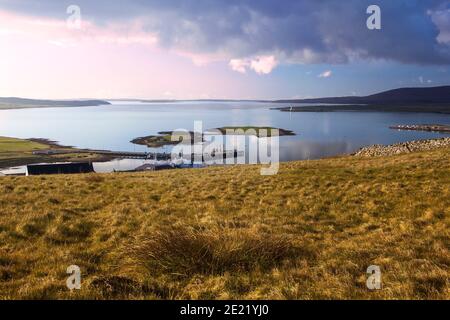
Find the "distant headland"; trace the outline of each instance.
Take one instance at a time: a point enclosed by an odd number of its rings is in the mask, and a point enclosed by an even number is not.
[[[102,100],[49,100],[29,99],[13,97],[8,97],[4,98],[0,97],[0,109],[13,109],[36,108],[61,107],[81,107],[106,105],[110,105],[110,103],[106,101]]]
[[[323,112],[346,111],[390,112],[414,112],[441,113],[450,114],[450,86],[441,86],[439,87],[401,88],[387,91],[367,96],[351,96],[293,100],[278,100],[273,102],[281,103],[300,104],[324,104],[322,105],[300,106],[279,107],[274,109],[286,112]]]

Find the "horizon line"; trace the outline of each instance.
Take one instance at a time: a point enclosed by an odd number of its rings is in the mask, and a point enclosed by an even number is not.
[[[230,98],[204,98],[182,99],[154,98],[55,98],[57,99],[49,98],[29,98],[14,96],[6,96],[0,97],[0,99],[14,99],[37,100],[62,101],[79,101],[94,100],[117,101],[157,102],[172,102],[195,101],[237,101],[262,102],[293,101],[316,99],[338,98],[353,97],[351,98],[363,97],[367,97],[375,94],[387,92],[396,90],[405,89],[441,88],[446,87],[450,87],[450,84],[446,85],[432,86],[401,87],[397,87],[392,89],[388,89],[383,91],[377,91],[373,93],[366,95],[354,95],[332,96],[313,97],[293,98],[260,99]]]

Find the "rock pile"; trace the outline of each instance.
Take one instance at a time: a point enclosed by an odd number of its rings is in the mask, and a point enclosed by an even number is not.
[[[354,154],[355,156],[370,157],[387,156],[399,154],[430,150],[443,147],[450,147],[450,138],[446,137],[441,139],[419,140],[395,144],[387,146],[379,145],[375,145],[363,148]]]

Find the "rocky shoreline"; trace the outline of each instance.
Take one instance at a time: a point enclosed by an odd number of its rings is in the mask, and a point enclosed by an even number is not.
[[[425,151],[445,147],[450,147],[450,138],[446,137],[447,138],[424,140],[417,140],[385,146],[381,145],[375,145],[367,147],[362,148],[357,152],[353,156],[370,157],[375,157],[396,155],[400,154],[409,153],[420,151]]]
[[[398,130],[411,131],[420,131],[435,132],[450,133],[450,126],[448,125],[444,125],[434,124],[430,125],[424,124],[426,125],[403,125],[391,126],[390,129]]]

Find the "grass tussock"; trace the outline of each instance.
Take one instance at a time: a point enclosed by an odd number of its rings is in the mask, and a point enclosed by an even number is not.
[[[218,229],[202,230],[178,227],[162,230],[138,239],[131,251],[137,264],[144,266],[149,273],[159,271],[186,277],[196,274],[219,275],[229,272],[245,272],[258,269],[267,270],[281,264],[284,260],[295,257],[296,251],[292,244],[286,237],[270,234],[259,234],[248,230]]]
[[[278,175],[260,176],[260,166],[233,166],[159,172],[26,177],[0,177],[0,299],[381,299],[450,299],[450,240],[450,148],[388,157],[372,158],[346,157],[313,161],[282,163]],[[372,265],[380,266],[382,274],[382,289],[373,291],[366,288],[367,268]],[[71,291],[66,287],[67,269],[72,264],[81,268],[81,290]]]

